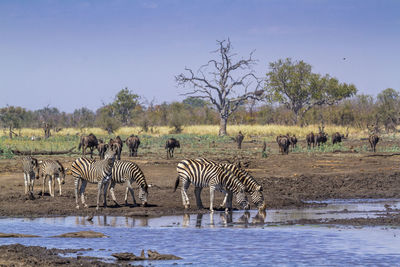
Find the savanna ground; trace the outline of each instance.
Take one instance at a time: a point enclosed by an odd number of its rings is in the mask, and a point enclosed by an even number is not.
[[[153,216],[191,212],[197,212],[192,185],[189,190],[191,208],[188,212],[183,209],[179,188],[174,194],[173,187],[177,176],[176,165],[182,159],[189,158],[204,157],[219,161],[232,161],[239,160],[247,165],[246,169],[263,185],[265,200],[268,208],[300,207],[306,205],[303,200],[318,200],[336,198],[400,198],[399,162],[400,158],[399,140],[394,136],[385,136],[378,146],[378,153],[369,152],[368,140],[361,140],[368,135],[362,133],[358,135],[352,134],[340,145],[332,146],[330,139],[325,147],[308,150],[303,135],[298,133],[299,142],[297,148],[287,155],[280,155],[273,134],[263,137],[246,136],[241,151],[230,137],[222,138],[210,135],[183,134],[174,136],[181,141],[181,149],[176,149],[174,159],[166,159],[164,144],[169,135],[151,136],[140,136],[142,141],[137,158],[129,158],[127,148],[124,144],[122,159],[133,161],[138,164],[145,174],[148,183],[154,185],[149,190],[149,207],[135,206],[114,206],[109,196],[108,198],[109,207],[95,211],[97,186],[89,184],[86,189],[87,202],[90,208],[77,210],[75,204],[72,175],[67,175],[62,196],[51,197],[47,194],[41,197],[42,179],[36,180],[33,200],[24,195],[24,188],[20,157],[16,156],[9,158],[5,154],[0,161],[0,216],[44,216],[87,215],[100,214],[130,216]],[[49,149],[59,150],[78,146],[79,137],[74,135],[67,136],[54,136],[48,140],[30,141],[28,137],[20,137],[11,141],[3,137],[1,146],[10,145],[21,150]],[[74,153],[69,155],[53,156],[37,156],[38,160],[50,158],[60,160],[67,169],[80,154]],[[116,189],[117,200],[122,204],[125,187],[117,184]],[[209,196],[207,188],[201,194],[204,206],[209,207]],[[262,141],[267,141],[267,158],[261,156]],[[217,205],[222,200],[223,194],[217,194]],[[127,200],[132,203],[130,195]],[[139,200],[135,189],[136,200]],[[121,135],[124,141],[126,136]]]

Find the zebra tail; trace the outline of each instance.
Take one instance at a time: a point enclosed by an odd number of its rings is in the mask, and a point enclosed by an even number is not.
[[[175,182],[175,183],[174,191],[172,192],[175,192],[179,184],[180,178],[179,176],[178,176]]]

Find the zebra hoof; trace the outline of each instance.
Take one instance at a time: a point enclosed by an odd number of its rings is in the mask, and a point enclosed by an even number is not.
[[[78,206],[77,204],[76,209],[80,209],[79,204]]]
[[[99,210],[99,206],[96,206],[96,210]]]
[[[188,205],[187,203],[185,206],[185,209],[189,209],[190,207],[189,203]]]
[[[88,205],[87,204],[83,204],[84,208],[88,208]]]

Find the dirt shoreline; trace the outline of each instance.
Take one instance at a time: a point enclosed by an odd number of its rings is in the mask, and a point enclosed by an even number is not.
[[[263,187],[267,209],[283,208],[304,207],[310,205],[304,202],[309,200],[371,198],[400,198],[400,180],[399,155],[376,156],[372,153],[292,153],[288,155],[271,155],[267,158],[261,158],[253,154],[246,154],[240,151],[240,155],[233,153],[231,157],[218,158],[214,155],[208,158],[215,160],[233,160],[238,157],[249,165],[247,169]],[[200,211],[195,207],[193,185],[189,190],[189,196],[192,207],[188,210],[184,210],[179,189],[174,194],[173,187],[176,177],[176,166],[180,159],[195,157],[191,151],[186,154],[178,154],[176,159],[168,160],[158,158],[156,154],[147,157],[131,158],[123,156],[123,160],[131,160],[137,163],[144,172],[147,182],[154,185],[149,191],[149,207],[134,206],[124,206],[116,207],[108,196],[108,208],[101,207],[99,211],[95,211],[96,186],[89,184],[86,190],[88,209],[76,209],[72,175],[67,175],[62,196],[51,197],[47,194],[41,197],[42,185],[42,180],[36,180],[33,200],[24,195],[23,175],[21,171],[20,158],[0,160],[0,217],[36,217],[59,216],[89,216],[102,215],[131,216],[135,217],[146,216],[178,215],[188,213],[209,212],[205,209]],[[50,157],[59,160],[68,168],[76,157],[58,156]],[[117,185],[115,190],[118,202],[123,205],[124,185]],[[209,207],[209,193],[206,188],[202,194],[202,199],[205,206]],[[223,195],[217,193],[216,200],[217,205],[222,201]],[[139,201],[137,195],[137,190],[135,190],[136,201]],[[132,204],[130,195],[127,200]],[[44,159],[49,157],[38,157]]]

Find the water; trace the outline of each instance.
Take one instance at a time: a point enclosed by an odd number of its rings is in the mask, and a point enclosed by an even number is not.
[[[356,265],[363,266],[368,265],[391,266],[398,265],[400,261],[400,229],[383,227],[331,227],[316,225],[300,225],[288,226],[281,223],[302,218],[339,218],[374,217],[387,212],[384,205],[389,204],[394,209],[400,204],[398,200],[350,201],[333,200],[322,203],[327,205],[314,208],[286,210],[268,210],[265,217],[255,211],[246,212],[234,212],[231,216],[224,213],[184,215],[180,216],[167,216],[156,218],[142,218],[95,216],[91,223],[82,217],[64,217],[31,219],[23,218],[0,218],[0,232],[12,233],[35,234],[43,237],[37,238],[0,238],[0,245],[17,243],[59,248],[92,248],[92,251],[79,252],[83,255],[102,257],[112,261],[111,254],[115,252],[131,252],[138,255],[142,249],[154,249],[161,253],[174,254],[185,259],[177,261],[154,261],[140,263],[159,266],[176,264],[181,265],[189,264],[207,266],[263,266],[267,265],[300,266],[309,266],[332,265],[337,266]],[[95,239],[73,238],[53,238],[54,235],[85,230],[91,230],[103,233],[110,237]]]

